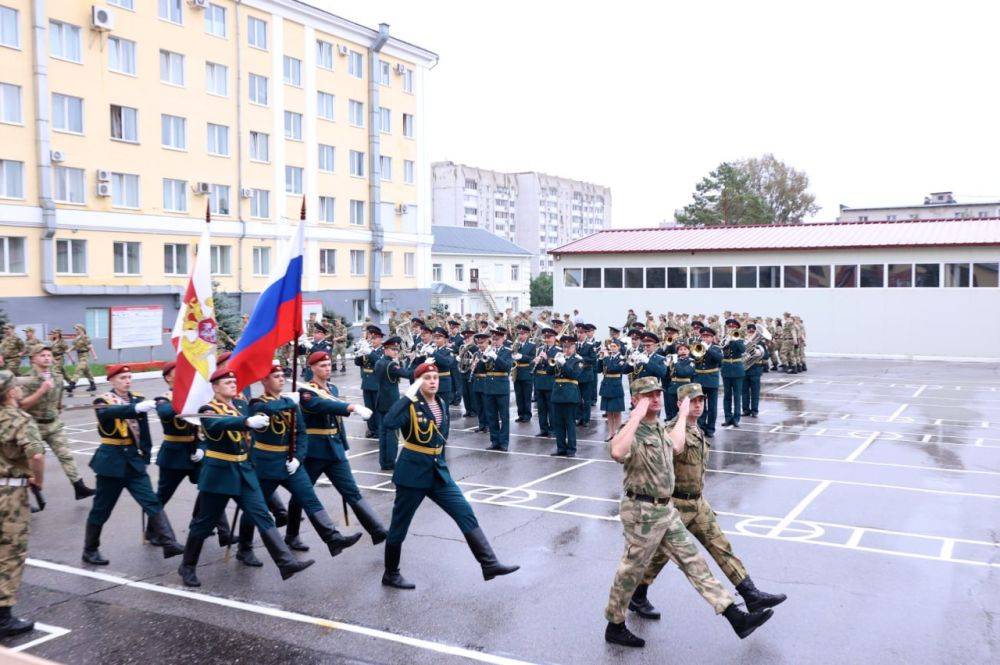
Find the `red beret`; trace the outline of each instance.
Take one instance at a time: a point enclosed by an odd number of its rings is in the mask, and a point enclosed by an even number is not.
[[[224,367],[220,367],[212,375],[210,380],[213,384],[217,381],[231,378],[235,380],[236,376],[234,372]]]
[[[277,372],[278,373],[284,374],[284,367],[278,359],[275,359],[272,363],[272,365],[268,376]]]
[[[414,371],[414,379],[418,378],[424,374],[431,371],[438,372],[438,368],[436,364],[432,361],[428,362],[425,362],[419,365]]]
[[[109,365],[106,370],[106,378],[110,379],[111,378],[120,374],[127,373],[131,372],[130,366],[126,364],[118,364],[116,365]]]
[[[328,353],[324,351],[318,351],[310,354],[307,361],[310,366],[326,360],[330,360],[330,357]]]
[[[217,355],[216,361],[217,365],[221,365],[227,361],[232,356],[232,352],[227,350],[222,352]]]
[[[162,371],[162,375],[165,376],[175,369],[176,365],[176,361],[169,361],[163,366]]]

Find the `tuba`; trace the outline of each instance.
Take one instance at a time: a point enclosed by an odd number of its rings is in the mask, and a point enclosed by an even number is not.
[[[743,366],[746,371],[762,361],[765,355],[765,350],[763,338],[758,333],[751,341],[749,348],[743,353]]]

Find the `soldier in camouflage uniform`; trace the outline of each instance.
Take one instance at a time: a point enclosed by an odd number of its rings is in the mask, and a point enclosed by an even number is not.
[[[688,400],[689,408],[667,423],[664,428],[683,437],[683,447],[673,455],[676,480],[671,500],[684,526],[707,550],[746,602],[747,610],[754,611],[775,606],[787,599],[784,594],[769,594],[756,588],[741,560],[734,554],[732,546],[718,524],[714,511],[702,494],[709,450],[708,439],[697,424],[697,405],[705,400],[700,384],[693,383],[682,386],[677,392],[678,403]],[[660,615],[647,599],[646,590],[669,560],[668,552],[657,551],[646,570],[645,574],[628,607],[645,618],[659,619]]]
[[[20,583],[27,554],[30,517],[28,490],[29,483],[41,490],[44,470],[44,450],[41,438],[31,417],[17,406],[22,392],[14,374],[0,369],[0,528],[0,617],[0,639],[34,630],[34,623],[15,618],[11,612]]]
[[[95,491],[84,484],[74,460],[60,417],[63,387],[61,378],[51,371],[53,357],[49,343],[36,342],[35,346],[30,350],[31,367],[27,375],[21,379],[24,395],[20,402],[21,407],[34,418],[41,436],[56,456],[65,474],[73,486],[76,500],[80,500],[93,495]]]
[[[16,375],[19,373],[19,369],[24,348],[24,342],[17,335],[13,325],[8,324],[4,326],[4,335],[2,341],[0,341],[0,356],[2,356],[4,363],[4,368]]]
[[[94,354],[94,360],[96,360],[96,352],[89,337],[86,332],[86,330],[82,324],[76,324],[74,327],[76,332],[76,336],[73,341],[71,350],[76,351],[77,357],[76,372],[67,372],[66,379],[71,385],[75,387],[77,374],[81,377],[88,379],[89,383],[88,392],[96,392],[97,388],[89,366],[90,354]]]
[[[771,609],[748,614],[736,607],[732,597],[711,573],[671,501],[674,488],[673,455],[683,449],[683,436],[677,441],[658,417],[662,404],[662,385],[656,377],[643,377],[631,382],[632,410],[629,419],[611,440],[611,458],[624,465],[624,493],[620,506],[620,518],[623,525],[626,547],[611,588],[605,614],[608,623],[605,635],[606,641],[624,646],[642,647],[646,642],[630,632],[625,624],[626,610],[651,560],[658,556],[666,556],[675,561],[695,588],[716,612],[724,615],[742,639],[771,617]],[[687,418],[690,400],[685,399],[681,407],[680,418]]]
[[[798,332],[792,320],[790,313],[785,312],[780,345],[780,353],[783,372],[793,374],[798,373],[796,358],[796,354],[799,346]]]
[[[54,328],[50,333],[50,342],[53,359],[52,372],[58,375],[59,379],[65,380],[66,371],[65,366],[65,359],[70,347],[63,337],[62,332],[60,328]],[[72,388],[68,386],[67,391],[68,396],[72,397]]]
[[[336,367],[338,355],[340,359],[340,373],[346,373],[346,360],[348,328],[344,324],[342,319],[337,317],[331,327],[329,338],[331,345],[330,357],[334,367]]]

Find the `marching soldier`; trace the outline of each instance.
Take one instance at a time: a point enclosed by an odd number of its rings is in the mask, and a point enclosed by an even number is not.
[[[535,398],[540,430],[536,436],[541,437],[551,437],[553,414],[552,395],[555,384],[555,376],[556,372],[554,360],[560,349],[556,344],[556,331],[550,327],[544,327],[541,332],[543,342],[533,361],[533,369]]]
[[[485,412],[490,435],[490,446],[486,449],[506,452],[509,448],[510,416],[509,400],[510,394],[510,372],[513,362],[510,352],[504,344],[508,332],[504,327],[493,329],[491,344],[485,351],[474,369],[475,373],[484,375],[482,379],[482,405]],[[442,376],[438,367],[438,377]]]
[[[678,391],[679,407],[678,417],[667,423],[664,427],[673,443],[673,458],[676,480],[672,495],[672,502],[684,527],[704,546],[744,599],[747,608],[752,614],[775,606],[786,600],[785,594],[771,594],[758,590],[749,576],[741,560],[734,554],[732,546],[717,523],[715,513],[703,494],[705,474],[709,449],[708,441],[696,422],[705,399],[700,384],[688,384]],[[657,549],[646,570],[629,607],[646,618],[659,619],[659,614],[648,600],[647,589],[670,559],[670,552]]]
[[[197,461],[205,460],[199,480],[199,513],[190,523],[182,561],[178,571],[184,585],[194,587],[202,586],[195,572],[204,540],[209,536],[230,499],[234,500],[260,531],[261,538],[284,580],[312,565],[314,560],[298,561],[282,539],[267,507],[256,472],[248,457],[248,430],[266,428],[271,420],[264,414],[248,415],[245,403],[233,401],[237,394],[236,374],[224,367],[216,370],[210,378],[214,393],[213,400],[200,408],[199,413],[208,415],[200,421],[204,437]]]
[[[0,356],[2,356],[4,363],[4,368],[16,375],[19,373],[22,357],[25,347],[24,341],[16,334],[14,326],[7,323],[4,327],[4,335],[2,341],[0,341]]]
[[[799,372],[803,372],[807,371],[804,352],[807,344],[805,331],[802,319],[798,316],[794,316],[793,319],[799,342],[799,346],[795,347],[796,365]]]
[[[378,379],[375,375],[375,366],[383,354],[382,346],[383,334],[380,328],[374,325],[370,325],[366,328],[372,348],[370,353],[356,355],[354,363],[361,368],[361,385],[365,407],[371,411],[376,413],[375,417],[367,420],[366,438],[377,438],[379,431],[379,417],[376,411],[379,384]]]
[[[27,554],[30,519],[28,485],[42,490],[44,471],[44,450],[41,437],[30,415],[17,406],[22,393],[14,374],[6,370],[0,370],[0,524],[3,534],[0,544],[0,639],[32,631],[35,623],[12,616],[12,611],[20,584]]]
[[[457,523],[481,568],[485,580],[515,572],[520,566],[508,566],[499,562],[470,505],[450,475],[445,458],[445,451],[450,424],[448,404],[437,395],[438,374],[433,363],[423,363],[414,370],[414,382],[386,415],[387,426],[399,429],[404,442],[392,479],[396,489],[392,518],[385,550],[385,570],[381,581],[383,585],[399,589],[412,589],[416,586],[402,577],[400,569],[401,548],[414,514],[425,497],[429,497]]]
[[[31,366],[27,376],[20,379],[24,396],[20,400],[20,407],[26,411],[34,418],[41,436],[56,456],[63,471],[73,486],[75,499],[80,500],[94,495],[95,491],[85,485],[71,452],[61,419],[63,383],[60,376],[51,372],[53,358],[50,344],[36,341],[35,346],[29,350]]]
[[[304,511],[323,542],[327,544],[331,557],[335,557],[345,549],[355,544],[361,537],[360,532],[349,536],[342,535],[316,495],[312,482],[302,465],[308,449],[308,436],[306,423],[297,404],[301,393],[282,393],[286,380],[284,368],[276,362],[267,376],[261,382],[265,393],[249,402],[250,415],[263,414],[269,418],[268,426],[251,431],[252,442],[251,458],[259,480],[262,494],[270,497],[279,486],[286,488]],[[259,567],[264,564],[253,554],[254,521],[244,511],[240,526],[237,559],[248,566]]]
[[[335,368],[339,356],[340,362],[340,373],[346,373],[346,356],[349,330],[344,324],[342,318],[336,317],[330,329],[329,339],[332,346],[330,353],[332,362]]]
[[[720,378],[720,369],[722,364],[723,352],[715,343],[715,330],[705,325],[700,332],[701,342],[706,348],[701,358],[696,358],[695,363],[696,370],[695,381],[701,385],[705,399],[705,406],[699,422],[707,437],[714,438],[717,416],[717,407]]]
[[[156,399],[156,412],[161,424],[163,435],[163,441],[157,453],[156,464],[159,470],[156,494],[164,508],[183,481],[187,479],[196,486],[198,482],[203,463],[198,461],[199,443],[196,427],[178,416],[172,404],[172,390],[174,382],[176,363],[172,361],[165,364],[162,370],[162,376],[168,387],[167,393]],[[227,546],[232,539],[226,516],[221,514],[216,524],[220,546]],[[158,546],[156,534],[148,527],[145,540]],[[197,516],[199,505],[196,501],[192,517]]]
[[[328,329],[325,325],[316,321],[313,325],[313,331],[311,335],[313,338],[313,342],[309,352],[321,352],[332,353],[332,347],[327,338]],[[312,376],[310,368],[307,366],[302,369],[302,378],[307,381],[311,380]]]
[[[362,526],[376,545],[385,540],[386,530],[371,506],[362,496],[353,475],[347,453],[349,446],[342,418],[354,413],[369,421],[373,414],[366,406],[345,403],[339,398],[337,386],[329,382],[333,367],[328,354],[319,353],[309,355],[308,361],[313,370],[313,381],[299,387],[300,406],[305,422],[308,443],[304,466],[310,480],[313,484],[324,474],[345,501],[350,505]],[[289,506],[288,524],[285,535],[285,542],[295,551],[308,551],[308,547],[299,537],[302,507],[293,498]]]
[[[77,376],[86,378],[89,382],[88,392],[96,392],[97,388],[89,364],[92,354],[93,360],[97,361],[97,356],[96,351],[82,324],[76,324],[74,327],[76,334],[72,344],[72,350],[76,352],[77,358],[76,371],[67,374],[67,380],[75,388]]]
[[[177,541],[162,504],[154,493],[146,468],[150,461],[152,445],[147,414],[156,409],[155,401],[146,399],[140,394],[131,392],[132,373],[128,364],[108,365],[107,376],[113,390],[97,397],[94,401],[101,444],[92,458],[90,465],[97,476],[97,487],[86,525],[83,561],[95,565],[108,565],[109,561],[99,551],[100,537],[103,526],[109,518],[123,490],[127,490],[149,517],[149,531],[154,537],[150,544],[162,543],[164,559],[181,554],[184,550]]]
[[[786,312],[784,314],[785,318],[781,330],[781,339],[780,354],[784,372],[792,374],[799,373],[796,354],[799,343],[798,331],[794,325],[790,313]]]
[[[401,378],[410,378],[412,371],[404,367],[399,360],[399,346],[402,340],[397,336],[392,336],[381,345],[384,353],[375,366],[375,373],[379,386],[376,409],[379,414],[379,459],[381,471],[393,470],[398,451],[398,438],[396,430],[387,428],[382,422],[384,416],[399,397],[399,390],[398,385]]]
[[[59,328],[54,328],[50,333],[50,342],[53,359],[52,372],[57,374],[60,382],[64,382],[66,373],[65,364],[65,359],[69,349],[69,345],[62,336],[62,330]],[[67,395],[72,398],[72,390],[67,388]]]
[[[743,360],[743,355],[746,349],[746,343],[741,339],[734,339],[732,335],[740,329],[740,322],[734,318],[728,318],[725,323],[728,332],[724,341],[721,373],[723,384],[724,420],[723,427],[738,428],[742,411],[742,398],[745,375]]]
[[[306,333],[309,337],[313,337],[315,326],[320,321],[317,321],[317,312],[313,311],[309,313],[309,315],[305,325]]]
[[[556,451],[549,456],[576,457],[576,418],[580,400],[579,379],[583,372],[580,357],[576,352],[576,337],[570,334],[561,337],[562,351],[554,357],[555,366],[554,385],[552,392],[552,411],[556,442]]]
[[[580,368],[579,385],[580,399],[578,405],[575,424],[580,427],[589,427],[591,407],[589,400],[590,389],[595,379],[593,371],[597,364],[597,351],[587,338],[587,325],[582,322],[576,325],[577,353],[581,357]]]
[[[531,329],[525,322],[516,325],[517,335],[517,340],[511,348],[511,357],[514,362],[513,375],[513,385],[518,416],[516,422],[530,422],[533,386],[532,361],[536,355],[536,345],[528,339]]]
[[[605,633],[605,641],[629,647],[644,647],[645,641],[631,633],[625,624],[626,608],[638,600],[645,600],[645,588],[639,586],[652,560],[673,559],[699,594],[711,605],[717,614],[723,614],[740,638],[745,638],[772,616],[772,610],[766,609],[746,614],[735,605],[732,597],[711,573],[671,501],[675,485],[673,456],[682,452],[685,444],[683,424],[670,431],[658,418],[663,393],[661,383],[654,377],[642,377],[631,384],[633,407],[629,419],[611,440],[610,449],[612,459],[624,466],[624,489],[619,512],[625,537],[626,547],[611,587],[604,617],[608,622]],[[684,399],[680,407],[681,424],[686,422],[691,404],[690,399]],[[692,388],[701,391],[696,383]]]

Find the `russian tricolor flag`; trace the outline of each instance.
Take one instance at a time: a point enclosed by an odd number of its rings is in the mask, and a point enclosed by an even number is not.
[[[239,390],[261,379],[270,373],[276,349],[300,336],[303,324],[302,309],[302,281],[305,226],[304,203],[302,219],[286,246],[240,337],[233,353],[225,366],[236,374]]]

